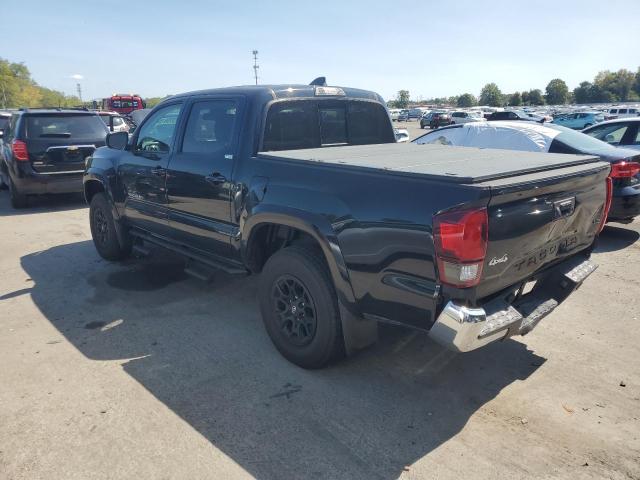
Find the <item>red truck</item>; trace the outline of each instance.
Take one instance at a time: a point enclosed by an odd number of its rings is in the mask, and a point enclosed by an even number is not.
[[[145,108],[145,103],[139,95],[135,94],[115,94],[110,97],[102,100],[102,109],[105,110],[114,111],[121,114],[128,114],[135,110],[141,109]]]

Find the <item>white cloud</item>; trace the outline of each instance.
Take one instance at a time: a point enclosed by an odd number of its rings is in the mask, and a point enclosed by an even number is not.
[[[83,75],[79,74],[72,74],[70,78],[77,80],[81,80],[85,77]]]

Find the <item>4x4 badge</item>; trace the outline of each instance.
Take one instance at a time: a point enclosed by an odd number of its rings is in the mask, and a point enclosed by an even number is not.
[[[503,263],[508,261],[508,257],[506,253],[502,256],[503,257],[497,258],[495,257],[491,259],[490,263],[489,261],[489,266],[494,266],[500,263]]]

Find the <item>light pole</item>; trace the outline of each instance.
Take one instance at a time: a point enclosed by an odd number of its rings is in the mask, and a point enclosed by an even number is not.
[[[257,86],[258,82],[258,70],[259,66],[257,63],[257,58],[258,52],[257,50],[253,50],[252,53],[254,57],[254,63],[253,67],[254,71],[255,83]]]

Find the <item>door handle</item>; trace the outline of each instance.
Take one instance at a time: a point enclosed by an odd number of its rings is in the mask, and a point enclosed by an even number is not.
[[[156,167],[151,170],[151,173],[158,176],[162,176],[165,175],[166,171],[166,169],[160,167]]]
[[[219,172],[215,172],[205,177],[205,180],[209,183],[213,185],[219,185],[224,183],[227,181],[226,177],[219,173]]]

